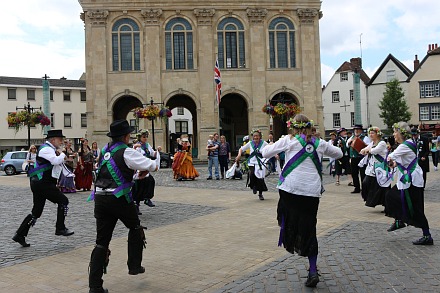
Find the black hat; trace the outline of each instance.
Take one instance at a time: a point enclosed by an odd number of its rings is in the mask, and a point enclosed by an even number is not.
[[[127,120],[115,120],[110,126],[110,132],[107,133],[107,136],[110,137],[116,137],[125,135],[134,131],[135,129],[134,127],[130,126]]]
[[[338,136],[341,132],[342,132],[347,130],[343,127],[339,128],[337,131]]]
[[[362,124],[355,124],[353,128],[354,129],[359,129],[363,130],[363,128]]]
[[[62,130],[49,130],[47,134],[46,139],[54,137],[59,137],[63,138],[65,137],[62,132]]]
[[[418,128],[414,127],[411,129],[411,134],[414,135],[418,134],[420,132]]]

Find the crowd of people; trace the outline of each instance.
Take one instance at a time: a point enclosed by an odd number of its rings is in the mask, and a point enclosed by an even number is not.
[[[317,215],[320,199],[324,191],[322,179],[324,157],[330,157],[330,173],[336,177],[336,185],[341,185],[340,176],[352,176],[349,185],[354,187],[353,194],[360,194],[367,207],[383,206],[385,215],[394,219],[389,232],[411,225],[422,229],[422,238],[414,241],[413,245],[433,245],[429,224],[424,212],[424,191],[429,164],[429,154],[433,159],[434,170],[437,171],[439,142],[420,135],[420,131],[404,122],[395,123],[392,136],[385,142],[383,132],[377,127],[369,127],[365,133],[362,125],[355,125],[351,134],[343,127],[332,134],[329,142],[322,139],[306,115],[299,114],[287,121],[289,133],[275,141],[271,132],[267,141],[263,140],[262,131],[254,128],[239,149],[233,165],[244,164],[249,167],[247,185],[260,200],[264,200],[263,192],[269,191],[265,182],[266,173],[278,171],[279,179],[277,187],[279,192],[277,219],[280,228],[279,243],[289,252],[308,257],[309,271],[305,285],[309,287],[316,287],[319,277],[317,266],[318,244],[316,233]],[[108,248],[114,227],[119,218],[129,230],[128,239],[128,268],[131,275],[145,273],[145,268],[141,266],[143,248],[145,244],[144,228],[139,221],[141,200],[150,207],[156,206],[151,200],[154,195],[155,181],[151,173],[159,169],[161,146],[154,150],[147,142],[149,130],[140,130],[136,135],[136,140],[131,143],[130,138],[133,128],[124,120],[118,120],[109,125],[111,142],[100,150],[95,142],[90,149],[86,138],[82,141],[78,152],[73,151],[71,140],[65,140],[61,130],[48,131],[47,142],[38,148],[31,146],[28,156],[30,184],[33,195],[34,206],[30,214],[26,216],[12,239],[25,247],[29,246],[26,240],[29,230],[41,215],[46,200],[58,203],[58,209],[55,234],[65,236],[74,234],[64,224],[69,202],[64,193],[79,190],[91,190],[92,172],[96,172],[94,188],[89,199],[95,201],[95,214],[97,229],[96,245],[92,252],[89,270],[89,282],[90,292],[104,292],[102,276],[108,263],[110,252]],[[231,162],[231,148],[225,137],[215,133],[208,137],[206,148],[208,161],[208,180],[219,180],[227,178],[228,167]],[[199,175],[193,164],[190,139],[186,134],[179,138],[172,166],[174,180],[195,180]]]

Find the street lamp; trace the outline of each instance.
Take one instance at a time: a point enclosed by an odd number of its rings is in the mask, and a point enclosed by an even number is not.
[[[20,110],[24,110],[28,112],[28,120],[26,124],[27,124],[28,132],[28,149],[30,149],[30,144],[31,146],[30,139],[30,114],[35,110],[41,110],[41,107],[37,108],[35,108],[30,106],[30,102],[29,101],[27,106],[25,103],[24,107],[16,107],[16,111]]]
[[[152,125],[152,135],[153,149],[157,149],[155,147],[155,137],[154,124],[154,120],[156,119],[151,119]],[[153,98],[151,96],[150,105],[164,105],[164,103],[162,102],[154,102]]]

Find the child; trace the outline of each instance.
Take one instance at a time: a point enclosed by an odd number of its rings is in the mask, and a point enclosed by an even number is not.
[[[212,135],[210,135],[208,136],[207,147],[212,147],[214,146],[213,141],[214,136]],[[208,158],[210,155],[211,151],[208,151]]]

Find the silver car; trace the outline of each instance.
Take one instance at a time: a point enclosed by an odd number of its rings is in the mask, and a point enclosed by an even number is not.
[[[8,152],[2,159],[0,165],[0,171],[4,171],[7,175],[13,175],[18,173],[23,172],[22,167],[22,165],[26,158],[28,152],[26,151],[11,151],[13,152]]]

